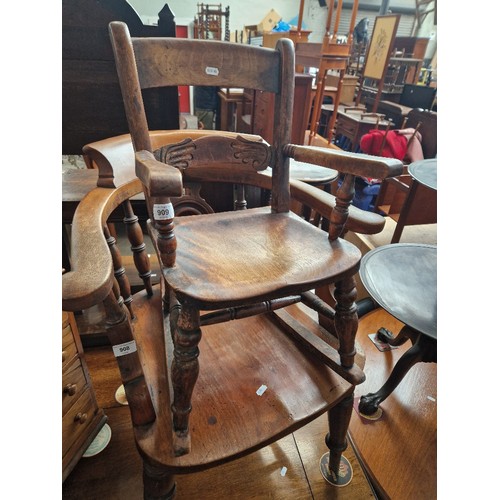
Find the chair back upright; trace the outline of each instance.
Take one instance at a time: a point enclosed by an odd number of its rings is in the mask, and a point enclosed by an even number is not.
[[[273,170],[271,205],[274,212],[285,212],[289,210],[289,172],[288,161],[282,147],[290,142],[291,132],[294,86],[294,56],[293,43],[288,39],[279,39],[275,50],[221,41],[166,38],[132,38],[126,25],[121,22],[111,22],[110,33],[129,126],[135,151],[153,151],[150,139],[147,118],[141,93],[144,89],[184,85],[232,87],[259,90],[275,94],[274,109],[268,111],[274,113],[274,129],[273,144],[266,146],[270,149],[264,156],[269,165],[260,165],[259,170],[271,166]],[[243,151],[233,159],[235,167],[245,166],[245,147],[241,145]],[[254,137],[249,140],[263,143],[262,139]],[[210,137],[206,142],[208,146],[212,141]]]

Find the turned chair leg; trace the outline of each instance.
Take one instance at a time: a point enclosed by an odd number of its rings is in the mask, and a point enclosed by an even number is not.
[[[347,449],[347,433],[353,409],[354,394],[352,393],[328,411],[328,421],[329,431],[325,439],[326,444],[330,452],[323,456],[321,463],[321,471],[326,480],[332,484],[342,486],[348,483],[352,477],[352,466],[346,458],[341,453]]]
[[[144,500],[170,500],[174,499],[176,491],[176,484],[173,475],[167,472],[163,467],[159,467],[145,462],[143,462],[143,476],[144,496]]]
[[[174,348],[174,356],[172,366],[172,372],[173,400],[172,405],[175,455],[179,456],[188,453],[190,449],[189,416],[191,409],[191,397],[199,372],[199,364],[198,360],[199,352],[198,344],[201,338],[200,319],[199,310],[187,304],[182,304],[173,338]]]

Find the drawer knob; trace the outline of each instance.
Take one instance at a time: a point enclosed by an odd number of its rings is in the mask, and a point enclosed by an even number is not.
[[[64,387],[63,392],[65,393],[69,395],[69,396],[73,396],[76,393],[77,389],[77,385],[75,384],[68,384]]]
[[[67,355],[66,351],[63,350],[62,353],[62,360],[63,362],[66,361],[67,357]]]
[[[79,423],[82,424],[86,421],[88,417],[87,413],[83,413],[79,412],[74,418],[74,421]]]

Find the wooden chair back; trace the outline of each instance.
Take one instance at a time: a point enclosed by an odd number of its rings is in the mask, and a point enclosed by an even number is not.
[[[143,151],[153,152],[149,134],[148,120],[143,102],[143,92],[147,89],[182,85],[235,87],[259,90],[275,94],[273,114],[274,120],[273,145],[268,145],[258,138],[241,139],[242,152],[238,155],[240,166],[245,165],[248,154],[244,151],[246,147],[258,148],[265,161],[259,168],[263,169],[269,166],[273,168],[272,208],[277,211],[289,211],[289,180],[288,161],[280,149],[291,141],[291,120],[282,117],[291,117],[293,108],[294,72],[294,60],[293,43],[288,39],[279,39],[275,50],[211,40],[197,40],[162,38],[145,40],[131,37],[127,27],[124,23],[114,22],[110,24],[110,33],[132,141],[136,152]],[[205,143],[209,149],[212,142],[209,138]]]
[[[416,128],[420,122],[418,130],[422,136],[421,142],[423,154],[425,159],[435,158],[437,155],[437,112],[426,110],[419,108],[415,108],[408,113],[405,127],[410,128]]]

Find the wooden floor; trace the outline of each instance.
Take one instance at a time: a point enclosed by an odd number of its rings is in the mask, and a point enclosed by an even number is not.
[[[340,489],[328,484],[321,475],[318,462],[327,449],[324,440],[327,430],[326,416],[321,417],[307,426],[258,452],[231,463],[203,472],[177,478],[177,499],[184,499],[333,499],[360,500],[386,497],[393,500],[420,499],[430,500],[436,497],[436,364],[421,364],[415,366],[396,390],[382,405],[384,415],[378,422],[368,422],[354,410],[350,428],[352,443],[344,453],[354,468],[354,478],[350,484]],[[142,477],[141,460],[134,446],[128,408],[117,403],[114,396],[120,382],[119,373],[110,347],[86,348],[86,357],[100,406],[104,408],[112,433],[111,441],[104,451],[92,458],[82,458],[62,486],[63,499],[137,500],[142,498]],[[376,310],[361,319],[357,338],[366,355],[365,371],[368,380],[357,389],[356,396],[378,389],[385,380],[392,367],[409,345],[387,353],[378,352],[367,336],[381,326],[397,331],[399,323],[381,310]],[[362,465],[358,460],[353,448],[365,461]],[[286,475],[281,475],[282,467],[287,467]],[[370,482],[364,472],[371,478]]]
[[[354,445],[380,498],[389,498],[393,500],[420,499],[430,500],[437,497],[437,363],[417,363],[409,371],[395,390],[380,406],[383,411],[382,417],[375,421],[364,419],[357,411],[353,412],[349,430]],[[397,334],[403,325],[383,310],[377,309],[364,316],[359,323],[357,339],[366,356],[365,372],[367,380],[355,389],[355,410],[360,396],[378,390],[387,379],[393,367],[402,355],[411,345],[410,340],[396,349],[386,352],[380,352],[367,335],[375,332],[382,326]]]
[[[231,463],[204,472],[177,477],[177,499],[215,499],[316,499],[363,500],[376,498],[350,445],[344,453],[353,467],[354,475],[350,485],[340,488],[329,485],[322,477],[319,466],[320,459],[327,450],[324,440],[327,430],[327,421],[324,415],[304,428],[257,452]],[[134,446],[132,429],[128,408],[115,402],[115,393],[120,384],[119,373],[110,347],[95,347],[86,349],[86,358],[92,378],[99,405],[104,408],[112,434],[111,441],[101,453],[93,457],[82,458],[76,467],[63,484],[62,492],[64,500],[115,500],[138,500],[142,498],[142,467],[139,455]],[[280,475],[283,467],[287,468],[285,476]]]

